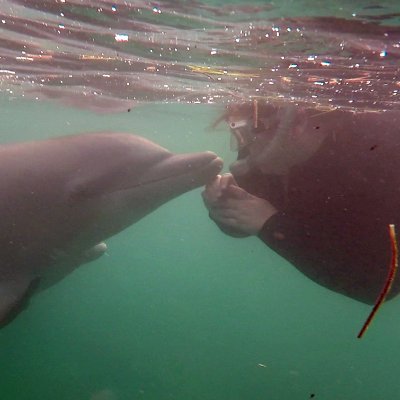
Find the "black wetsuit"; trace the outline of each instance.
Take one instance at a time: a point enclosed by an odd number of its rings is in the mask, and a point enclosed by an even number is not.
[[[388,224],[395,224],[400,238],[400,115],[392,113],[352,115],[343,113],[340,123],[327,120],[326,124],[333,124],[329,134],[319,149],[307,162],[292,168],[285,186],[282,178],[255,171],[248,175],[237,178],[239,185],[254,195],[267,199],[280,211],[267,221],[259,234],[260,238],[271,248],[290,262],[312,280],[330,289],[366,303],[374,303],[386,280],[391,257],[391,253]],[[400,292],[400,272],[394,282],[389,299]]]

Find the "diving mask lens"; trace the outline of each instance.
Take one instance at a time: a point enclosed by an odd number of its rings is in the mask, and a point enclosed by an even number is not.
[[[232,151],[237,151],[241,150],[247,146],[254,141],[255,137],[254,131],[251,120],[242,119],[244,120],[229,121],[229,125],[231,130],[231,141],[230,146]]]
[[[229,121],[229,125],[231,129],[237,129],[245,127],[249,124],[249,121],[245,119],[241,120],[233,120]]]

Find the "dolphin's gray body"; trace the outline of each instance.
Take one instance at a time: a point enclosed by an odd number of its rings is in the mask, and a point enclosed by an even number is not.
[[[0,147],[0,326],[5,325],[19,312],[39,280],[49,286],[66,276],[78,266],[103,254],[106,248],[104,240],[128,227],[167,201],[187,191],[204,184],[221,170],[222,160],[210,152],[176,155],[143,138],[129,134],[111,133],[94,133],[52,139],[43,141],[4,145]]]

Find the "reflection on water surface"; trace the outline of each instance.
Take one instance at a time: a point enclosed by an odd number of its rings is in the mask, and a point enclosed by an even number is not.
[[[399,13],[395,6],[368,4],[356,6],[338,4],[304,9],[307,2],[288,3],[220,4],[197,1],[81,1],[2,0],[1,4],[0,27],[1,89],[17,96],[57,99],[69,105],[90,108],[101,113],[126,110],[137,102],[150,101],[221,103],[257,98],[278,101],[293,101],[315,105],[322,108],[347,107],[354,109],[386,109],[396,107],[400,79],[397,65],[400,57],[400,40]]]

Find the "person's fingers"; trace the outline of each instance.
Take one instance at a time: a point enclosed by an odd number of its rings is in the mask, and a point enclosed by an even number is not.
[[[206,191],[215,189],[220,186],[221,176],[222,175],[216,175],[213,180],[207,183],[205,186]]]
[[[201,194],[206,207],[208,207],[217,201],[221,197],[222,193],[220,188],[220,184],[221,176],[217,175],[214,180],[210,182],[205,186],[205,190],[203,190]]]
[[[237,185],[237,183],[232,174],[228,173],[223,175],[219,175],[211,182],[206,185],[205,189],[202,193],[203,200],[208,207],[220,202],[224,203],[228,199],[233,196],[236,198],[244,198],[244,195],[240,196],[236,190],[230,188],[234,187],[238,188],[240,193],[242,190]]]
[[[233,197],[229,194],[222,197],[218,199],[209,206],[208,208],[220,213],[229,211],[230,210],[234,213],[243,213],[243,208],[247,206],[245,205],[248,203],[243,203],[243,198],[239,198]],[[247,196],[249,195],[245,192]]]
[[[234,185],[229,185],[231,186],[228,186],[224,192],[224,193],[228,198],[237,199],[246,199],[250,196],[248,192],[238,186]]]
[[[202,198],[205,205],[208,209],[215,206],[215,205],[218,201],[218,197],[208,191],[203,191],[201,195],[202,195]]]
[[[231,185],[236,185],[237,187],[237,183],[234,177],[231,173],[226,173],[221,176],[220,185],[222,191],[223,191],[228,187]]]
[[[216,218],[233,218],[237,219],[238,215],[238,211],[234,209],[230,208],[217,208],[213,207],[210,209],[210,213]]]
[[[209,215],[212,220],[218,224],[234,228],[238,228],[239,225],[237,219],[233,217],[225,215],[222,215],[218,213],[215,214],[211,212],[210,213]]]

